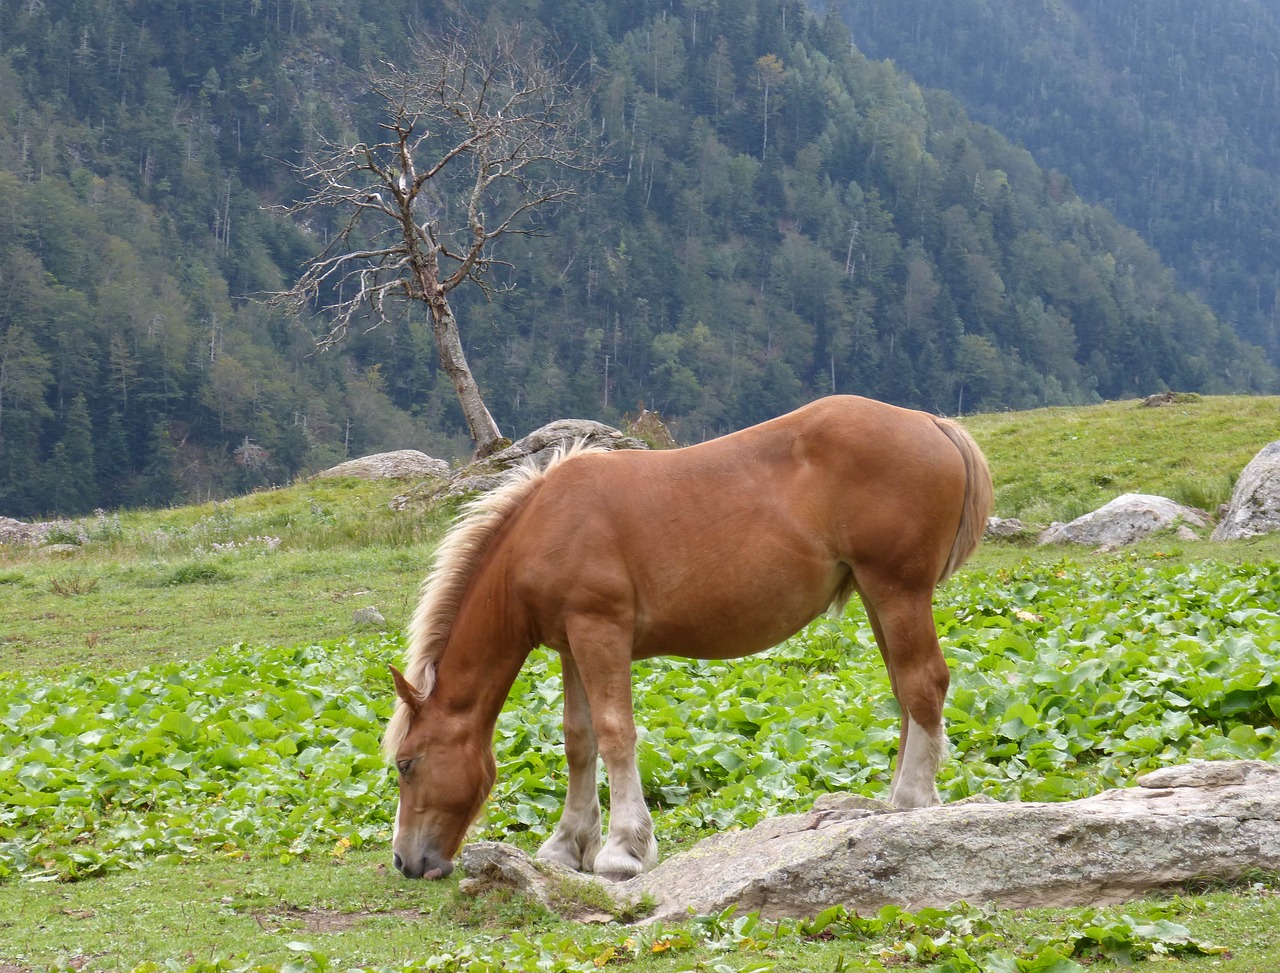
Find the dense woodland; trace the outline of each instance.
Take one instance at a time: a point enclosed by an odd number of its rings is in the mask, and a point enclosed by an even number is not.
[[[922,84],[943,88],[961,99],[973,116],[1027,147],[1041,164],[1067,174],[1082,196],[1105,205],[1154,245],[1179,276],[1247,340],[1264,348],[1275,363],[1280,357],[1280,5],[1256,0],[973,0],[835,0],[861,50],[871,57],[890,58]]]
[[[503,430],[514,437],[558,416],[590,416],[614,423],[641,405],[661,411],[688,442],[764,419],[833,389],[948,413],[1092,401],[1164,390],[1274,391],[1275,364],[1176,282],[1155,251],[1104,209],[1081,201],[1067,176],[1037,167],[1029,153],[969,119],[953,96],[922,88],[891,64],[865,58],[836,11],[814,16],[800,0],[694,0],[659,4],[613,0],[495,0],[465,4],[469,14],[545,32],[571,62],[611,162],[533,237],[506,243],[496,297],[454,292],[474,371]],[[290,284],[333,227],[294,224],[266,208],[299,197],[294,170],[322,136],[354,141],[377,129],[365,78],[383,62],[403,63],[409,35],[430,33],[451,16],[451,4],[378,0],[74,0],[0,0],[0,515],[22,516],[215,497],[292,477],[354,454],[413,446],[450,457],[469,450],[453,391],[439,370],[422,308],[404,306],[376,330],[356,329],[338,351],[315,353],[325,320],[288,317],[260,299]]]

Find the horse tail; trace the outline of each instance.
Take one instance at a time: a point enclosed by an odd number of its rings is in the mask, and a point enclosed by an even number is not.
[[[954,444],[963,458],[966,474],[966,488],[961,520],[950,554],[939,579],[939,585],[949,578],[971,555],[983,537],[994,502],[993,486],[987,462],[981,450],[970,434],[961,425],[947,419],[935,418],[937,426]]]

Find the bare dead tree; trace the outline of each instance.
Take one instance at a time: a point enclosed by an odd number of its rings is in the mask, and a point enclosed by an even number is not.
[[[584,117],[584,101],[565,79],[563,65],[542,45],[527,41],[514,31],[490,33],[471,25],[438,40],[417,43],[410,71],[388,65],[369,87],[384,109],[381,142],[344,145],[329,141],[299,169],[311,195],[280,212],[297,216],[336,208],[344,220],[323,250],[308,261],[303,274],[290,290],[272,296],[272,302],[298,313],[317,306],[331,315],[331,329],[316,342],[322,350],[334,346],[366,311],[372,312],[373,328],[384,321],[387,298],[404,297],[427,304],[440,364],[454,385],[478,455],[486,455],[505,442],[480,393],[468,363],[448,294],[468,280],[491,296],[496,242],[507,235],[537,235],[540,214],[576,195],[575,177],[600,166]]]

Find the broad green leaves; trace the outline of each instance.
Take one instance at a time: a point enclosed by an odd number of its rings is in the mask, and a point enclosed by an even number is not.
[[[398,641],[375,638],[284,648],[234,646],[199,664],[164,664],[130,674],[84,674],[65,682],[11,677],[0,700],[0,876],[73,880],[147,859],[256,851],[281,856],[332,854],[389,838],[396,791],[377,746],[393,700],[384,665],[402,654]],[[1139,567],[1120,559],[1088,569],[1069,563],[957,578],[939,597],[937,618],[954,677],[947,710],[952,751],[939,783],[946,799],[982,792],[1003,799],[1065,800],[1126,782],[1141,771],[1189,759],[1276,758],[1280,703],[1280,579],[1274,566]],[[865,618],[853,610],[841,621],[822,620],[769,654],[723,664],[661,658],[635,666],[635,691],[641,773],[660,836],[687,838],[805,806],[826,790],[884,795],[897,745],[898,710]],[[521,673],[498,724],[495,742],[500,778],[477,831],[484,836],[534,844],[551,829],[564,797],[559,668],[552,654],[538,651]]]
[[[247,649],[239,645],[197,665],[168,664],[126,675],[84,675],[64,684],[16,681],[0,701],[0,872],[37,878],[80,879],[104,868],[135,864],[140,858],[260,850],[286,855],[338,849],[365,843],[387,829],[392,791],[377,743],[392,700],[380,691],[384,662],[398,653],[397,645],[372,640],[283,649]]]

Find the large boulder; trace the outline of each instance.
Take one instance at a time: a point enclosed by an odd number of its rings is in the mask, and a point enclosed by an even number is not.
[[[966,802],[907,811],[859,798],[831,798],[807,812],[770,819],[752,829],[712,836],[627,883],[600,885],[622,907],[647,899],[658,904],[647,921],[672,921],[696,914],[716,914],[732,905],[770,917],[811,916],[836,903],[867,913],[890,903],[911,909],[949,906],[963,900],[1014,909],[1112,904],[1204,879],[1232,881],[1254,870],[1280,870],[1280,767],[1257,761],[1224,761],[1170,767],[1139,777],[1134,787],[1114,789],[1082,800],[1053,803]],[[462,867],[479,881],[470,890],[506,883],[544,901],[555,901],[545,887],[563,885],[565,872],[504,845],[476,842],[463,849]]]
[[[645,443],[612,427],[593,420],[579,419],[564,419],[554,421],[541,427],[508,447],[468,465],[455,473],[447,483],[427,486],[395,499],[392,506],[402,510],[414,502],[453,496],[466,496],[492,489],[502,482],[507,471],[517,464],[530,462],[541,468],[545,467],[558,450],[580,440],[593,447],[603,449],[649,449]]]
[[[530,459],[540,467],[545,467],[556,450],[580,440],[593,447],[605,449],[643,449],[648,448],[643,442],[612,427],[594,420],[580,419],[563,419],[548,423],[482,462],[505,468]]]
[[[315,478],[355,478],[368,480],[391,479],[446,478],[450,473],[449,463],[433,458],[418,450],[406,449],[380,453],[347,461],[317,474]]]
[[[1226,513],[1212,535],[1213,540],[1240,539],[1280,531],[1280,440],[1266,445],[1243,470],[1237,482]]]
[[[1051,525],[1040,535],[1039,544],[1070,543],[1110,548],[1132,544],[1153,534],[1166,531],[1182,531],[1188,540],[1196,537],[1195,529],[1205,529],[1210,525],[1205,513],[1160,496],[1137,494],[1124,494],[1103,506],[1068,523]]]

